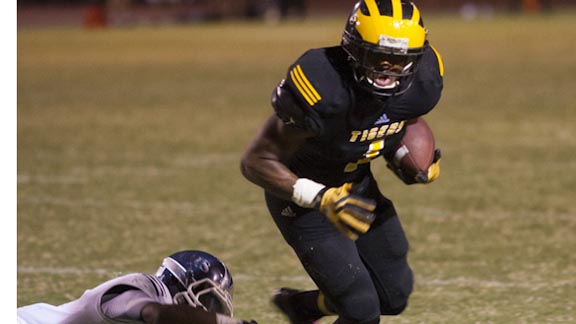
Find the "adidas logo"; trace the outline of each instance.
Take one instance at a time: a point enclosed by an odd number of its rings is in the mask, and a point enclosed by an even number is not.
[[[389,123],[390,121],[390,120],[386,114],[384,113],[385,114],[381,115],[375,123],[375,125],[380,124]]]
[[[281,211],[281,215],[285,217],[295,217],[297,216],[295,212],[292,210],[290,206],[287,207]]]

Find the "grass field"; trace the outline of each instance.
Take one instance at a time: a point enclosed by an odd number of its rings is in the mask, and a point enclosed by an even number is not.
[[[118,275],[137,271],[154,272],[163,256],[180,249],[194,248],[210,251],[225,261],[234,274],[236,316],[257,319],[260,324],[287,323],[269,304],[269,297],[275,286],[314,287],[283,240],[265,210],[261,190],[244,179],[239,172],[239,158],[260,124],[271,112],[269,101],[271,91],[294,59],[308,48],[338,44],[344,18],[272,25],[256,24],[216,24],[173,27],[144,27],[90,31],[72,29],[24,30],[18,31],[17,138],[17,306],[36,302],[63,303],[79,296],[83,291]],[[576,103],[575,14],[534,17],[496,17],[490,20],[463,21],[451,16],[428,16],[429,39],[443,55],[446,69],[444,98],[427,119],[444,154],[441,179],[426,187],[403,186],[378,160],[373,167],[380,180],[382,190],[395,202],[411,243],[410,259],[416,275],[415,291],[408,309],[399,317],[382,318],[384,323],[576,323]]]

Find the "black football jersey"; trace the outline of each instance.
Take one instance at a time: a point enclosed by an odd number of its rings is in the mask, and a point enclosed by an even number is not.
[[[405,121],[428,113],[437,103],[440,97],[443,85],[443,67],[440,55],[431,47],[427,48],[413,77],[413,81],[409,89],[400,95],[388,97],[375,95],[358,86],[355,80],[352,68],[347,55],[340,46],[308,50],[289,69],[286,77],[275,90],[272,97],[272,103],[277,115],[288,125],[304,129],[315,134],[292,157],[287,165],[297,176],[311,179],[329,186],[339,186],[345,182],[358,181],[369,172],[369,162],[375,158],[389,154],[398,144],[404,132]]]

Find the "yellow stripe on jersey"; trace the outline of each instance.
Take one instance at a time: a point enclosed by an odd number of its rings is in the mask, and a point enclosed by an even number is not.
[[[295,74],[293,69],[291,72],[290,70],[290,75],[292,80],[301,94],[311,107],[312,106],[316,103],[315,102],[314,100],[310,98],[309,93],[302,87],[301,82]]]
[[[300,65],[298,65],[290,71],[290,75],[292,80],[301,94],[311,107],[312,106],[322,99],[316,90],[309,81],[305,75]]]
[[[439,66],[440,75],[443,77],[444,75],[444,66],[442,58],[438,51],[432,46],[431,46],[437,58]]]
[[[304,74],[302,69],[300,65],[299,64],[296,68],[299,75],[301,75],[302,78],[305,83],[308,87],[309,89],[312,93],[314,98],[318,101],[322,100],[321,99],[320,95],[312,85]]]

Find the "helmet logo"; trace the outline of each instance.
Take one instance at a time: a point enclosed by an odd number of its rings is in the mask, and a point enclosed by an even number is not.
[[[400,38],[392,37],[385,35],[380,35],[378,45],[380,46],[387,47],[393,49],[396,53],[400,53],[405,54],[408,52],[408,45],[409,39],[407,38]]]
[[[208,273],[209,269],[210,269],[210,265],[208,261],[207,260],[203,260],[203,261],[200,265],[200,270],[204,272],[204,273]]]

